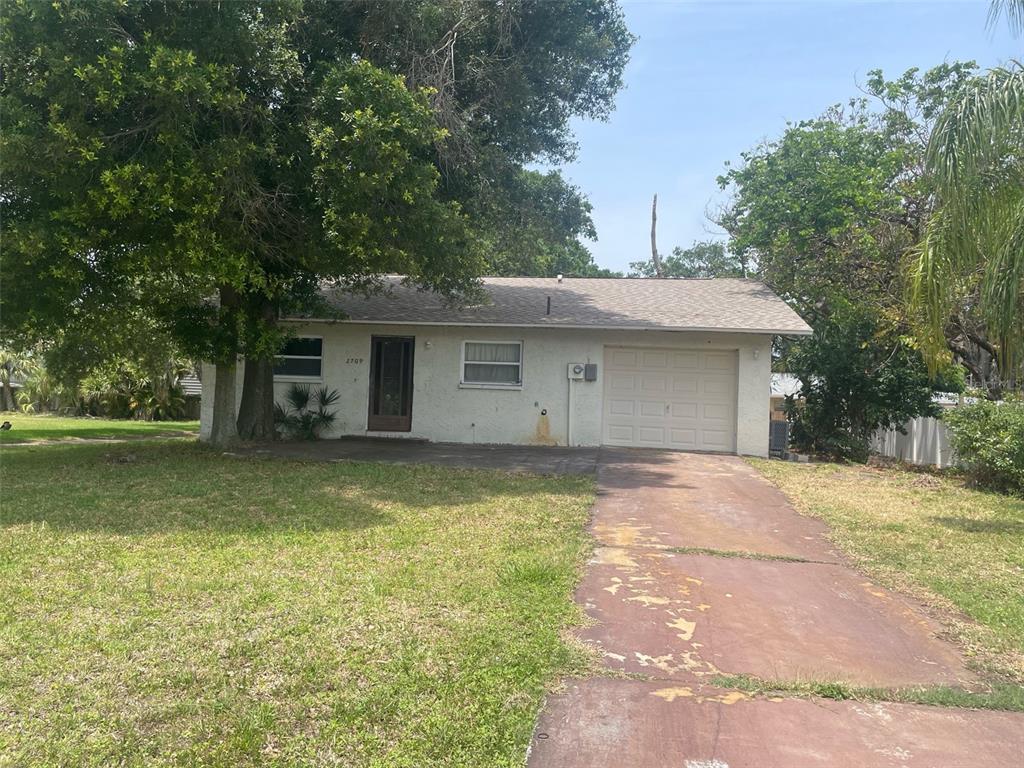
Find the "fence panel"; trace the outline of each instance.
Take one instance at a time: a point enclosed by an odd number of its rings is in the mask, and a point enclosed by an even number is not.
[[[956,457],[950,445],[947,427],[941,420],[931,417],[917,417],[904,424],[905,435],[896,430],[878,430],[872,438],[871,450],[882,455],[919,465],[931,465],[943,468],[956,464]]]

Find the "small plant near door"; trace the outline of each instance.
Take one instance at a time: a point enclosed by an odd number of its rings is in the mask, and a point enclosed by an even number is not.
[[[284,436],[295,439],[317,440],[325,429],[329,429],[336,421],[337,413],[329,408],[340,399],[339,391],[321,386],[314,389],[309,385],[291,384],[285,395],[285,403],[276,402],[274,408],[275,425]]]

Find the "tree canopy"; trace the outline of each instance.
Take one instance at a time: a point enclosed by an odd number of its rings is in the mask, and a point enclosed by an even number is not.
[[[237,353],[262,363],[263,376],[282,339],[276,315],[310,300],[324,278],[369,290],[382,273],[400,272],[416,283],[453,296],[473,291],[474,279],[491,265],[511,271],[551,271],[559,261],[592,267],[575,238],[593,233],[586,200],[558,175],[526,171],[525,162],[572,157],[570,117],[608,115],[632,39],[613,0],[567,0],[563,2],[308,2],[226,3],[98,0],[94,3],[7,3],[0,9],[4,172],[0,190],[5,202],[2,312],[5,333],[29,339],[67,338],[67,329],[100,335],[144,308],[192,354],[222,363],[226,380]]]
[[[688,278],[743,277],[747,276],[748,266],[741,258],[729,251],[724,243],[717,241],[698,241],[688,248],[675,247],[670,255],[662,258],[662,273],[664,277]],[[657,276],[653,262],[649,260],[630,263],[630,276],[653,278]]]

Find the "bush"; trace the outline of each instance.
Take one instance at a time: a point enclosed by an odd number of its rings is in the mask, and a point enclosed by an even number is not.
[[[291,384],[285,395],[286,404],[275,403],[274,408],[275,425],[288,437],[311,440],[318,439],[322,431],[330,429],[336,420],[336,412],[328,408],[333,405],[341,398],[336,388],[329,390],[325,387],[319,387],[313,390],[307,385]]]
[[[950,409],[942,416],[949,429],[951,443],[965,469],[975,483],[1000,491],[1024,492],[1024,401],[1019,400],[995,403],[984,399],[977,402]]]
[[[887,331],[870,311],[836,301],[831,315],[817,323],[813,335],[794,344],[787,360],[789,371],[802,381],[801,403],[787,397],[787,415],[792,425],[791,444],[798,451],[845,460],[863,462],[868,459],[870,438],[878,428],[901,428],[908,419],[921,415],[937,415],[939,409],[932,401],[933,385],[921,356],[904,338]]]

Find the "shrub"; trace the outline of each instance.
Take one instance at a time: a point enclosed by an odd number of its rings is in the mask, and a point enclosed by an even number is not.
[[[950,409],[942,416],[949,429],[951,443],[965,469],[975,483],[1000,491],[1024,492],[1024,401],[1018,400],[995,403],[984,399],[977,402]]]
[[[275,403],[274,408],[275,423],[285,435],[294,438],[313,440],[318,438],[323,430],[331,427],[336,419],[336,413],[328,407],[339,401],[340,395],[336,389],[329,390],[325,387],[319,387],[313,390],[307,385],[292,384],[285,395],[286,404]]]
[[[939,409],[932,401],[933,386],[920,353],[903,338],[888,331],[870,311],[836,301],[831,315],[817,323],[812,337],[793,344],[787,361],[790,371],[802,381],[802,404],[793,398],[787,398],[787,414],[792,424],[791,440],[793,447],[800,451],[845,460],[865,462],[869,455],[869,440],[878,428],[901,428],[908,419],[921,415],[937,415]]]

